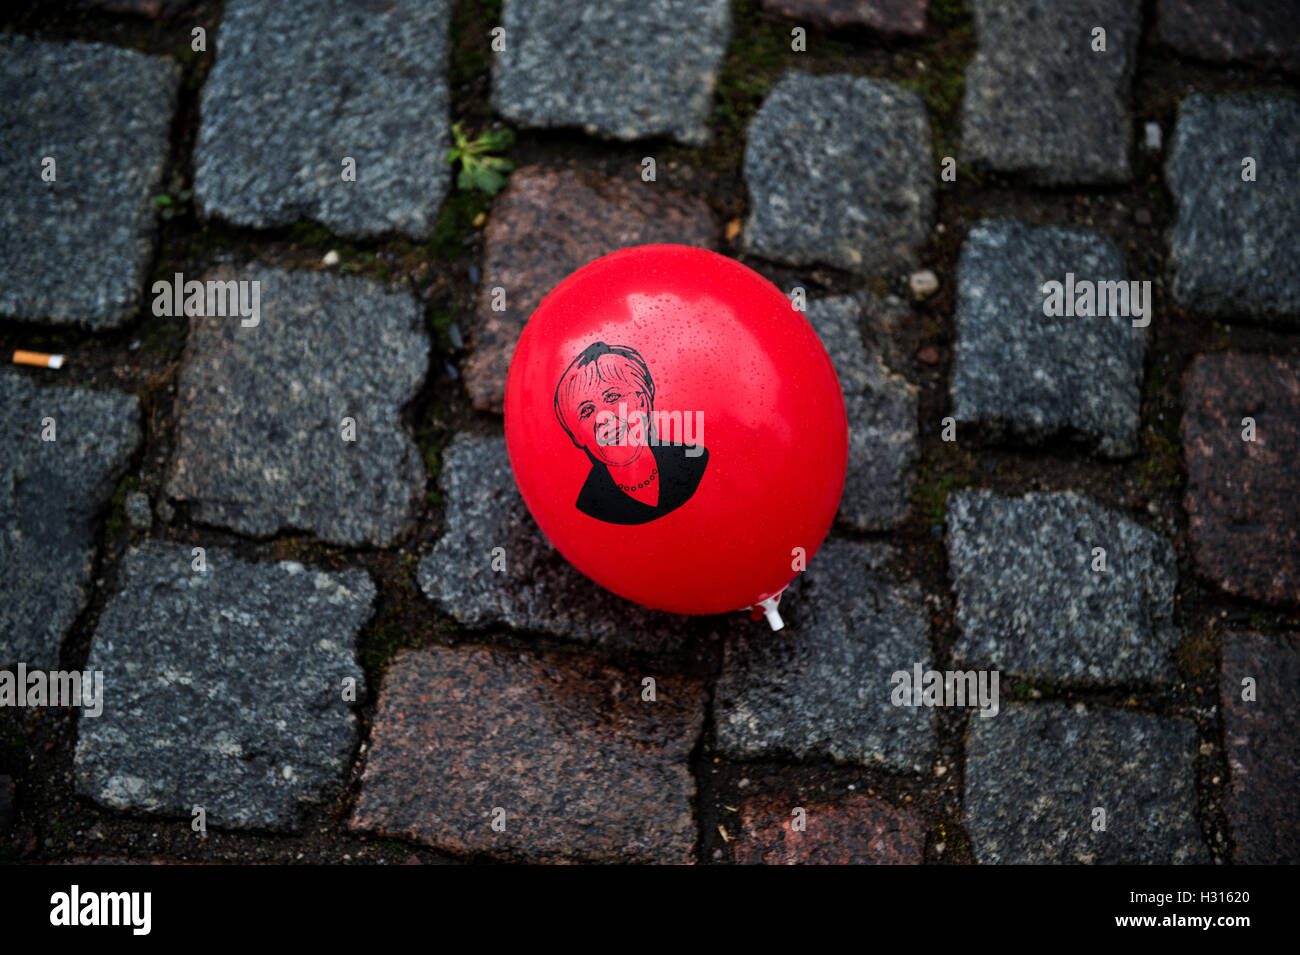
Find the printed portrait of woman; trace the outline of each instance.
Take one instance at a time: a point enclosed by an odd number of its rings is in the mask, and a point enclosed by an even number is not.
[[[583,350],[571,363],[559,381],[555,394],[555,414],[576,447],[586,453],[592,465],[575,505],[584,514],[611,524],[644,524],[668,514],[689,500],[698,487],[707,466],[708,452],[702,445],[661,442],[655,432],[654,383],[645,360],[634,348],[595,342]]]

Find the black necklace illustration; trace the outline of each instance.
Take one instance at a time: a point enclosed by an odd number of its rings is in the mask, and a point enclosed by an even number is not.
[[[652,471],[647,479],[638,485],[633,486],[625,485],[619,482],[615,482],[618,487],[625,492],[639,490],[649,485],[656,479],[658,469],[656,466]]]

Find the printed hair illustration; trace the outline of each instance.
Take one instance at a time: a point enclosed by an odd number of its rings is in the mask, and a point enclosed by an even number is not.
[[[598,340],[585,348],[569,365],[557,386],[554,401],[557,419],[578,448],[583,446],[575,436],[575,426],[565,418],[568,404],[576,392],[591,388],[597,383],[619,381],[629,385],[645,396],[647,411],[653,406],[654,384],[647,363],[635,349],[625,346],[612,346]]]

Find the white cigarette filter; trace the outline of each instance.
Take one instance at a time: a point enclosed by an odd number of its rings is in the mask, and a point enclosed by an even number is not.
[[[15,350],[13,357],[14,364],[55,369],[62,368],[66,356],[59,354],[50,354],[21,350]]]

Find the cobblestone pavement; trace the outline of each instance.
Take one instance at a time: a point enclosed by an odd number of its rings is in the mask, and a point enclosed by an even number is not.
[[[66,355],[63,368],[0,371],[0,861],[125,860],[437,863],[473,861],[834,864],[1298,862],[1294,799],[1300,767],[1300,273],[1292,261],[1300,240],[1300,20],[1277,0],[893,0],[862,4],[833,0],[396,0],[385,4],[97,0],[56,9],[30,2],[0,16],[0,347]],[[528,315],[563,276],[604,252],[655,241],[716,248],[799,295],[841,378],[850,429],[849,471],[835,528],[781,603],[788,627],[776,634],[744,615],[685,619],[628,605],[577,573],[542,536],[514,486],[500,417],[508,366]],[[516,165],[498,194],[474,188],[446,157],[449,146],[507,126],[515,136],[491,147]],[[18,668],[87,672],[81,706],[11,705]]]

